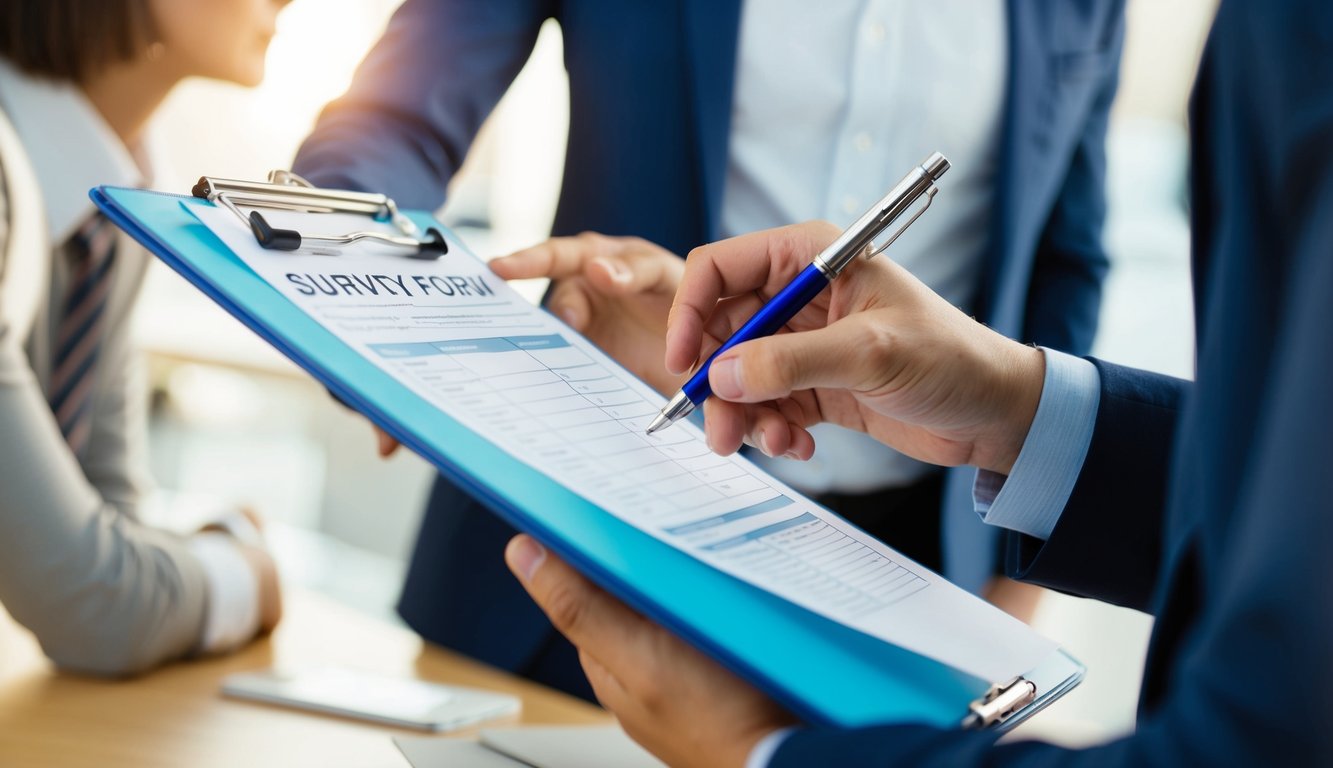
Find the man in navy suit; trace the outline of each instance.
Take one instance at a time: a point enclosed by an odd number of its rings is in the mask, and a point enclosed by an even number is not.
[[[1121,0],[902,2],[879,0],[828,6],[797,0],[604,3],[587,0],[406,0],[346,95],[328,107],[296,160],[295,169],[322,186],[385,191],[406,207],[437,208],[474,135],[529,55],[540,25],[550,17],[561,23],[571,90],[570,130],[564,182],[552,231],[558,236],[588,231],[641,237],[678,255],[707,242],[788,221],[819,217],[849,222],[930,150],[942,149],[956,165],[942,184],[949,201],[896,242],[893,253],[948,299],[1011,337],[1083,355],[1092,344],[1107,261],[1101,245],[1105,123],[1116,85],[1123,21]],[[563,689],[590,695],[571,649],[510,579],[493,553],[514,531],[459,489],[441,480],[432,494],[398,610],[426,638]],[[993,531],[977,523],[968,502],[969,476],[944,474],[854,434],[821,435],[821,471],[772,460],[765,467],[914,558],[979,591],[993,572],[998,546]]]
[[[992,734],[905,724],[841,731],[798,726],[767,698],[596,588],[523,536],[506,552],[512,569],[580,649],[596,692],[631,734],[674,766],[1114,765],[1118,766],[1333,765],[1333,596],[1333,396],[1333,9],[1326,3],[1223,0],[1205,53],[1192,104],[1192,204],[1197,343],[1197,384],[1014,344],[971,322],[891,263],[868,263],[833,289],[879,296],[872,309],[842,318],[806,312],[793,322],[808,330],[739,345],[711,368],[716,401],[707,424],[712,445],[730,449],[771,399],[789,397],[792,436],[851,401],[870,414],[864,427],[925,460],[977,465],[976,505],[986,519],[1009,528],[1009,572],[1047,586],[1151,612],[1156,618],[1135,733],[1082,751],[1029,741],[995,746]],[[676,300],[668,367],[680,368],[700,352],[698,326],[716,307],[715,272],[741,273],[762,263],[785,277],[831,234],[813,223],[776,238],[764,233],[708,246],[692,256]],[[895,329],[895,348],[857,343],[876,327]]]

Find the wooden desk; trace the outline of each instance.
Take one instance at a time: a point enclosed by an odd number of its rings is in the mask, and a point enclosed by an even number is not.
[[[441,682],[481,687],[518,695],[523,703],[522,715],[488,724],[610,724],[611,718],[604,710],[422,642],[411,632],[369,618],[313,594],[288,591],[285,622],[272,639],[258,642],[232,656],[176,664],[128,681],[107,681],[58,673],[41,654],[34,638],[0,609],[0,765],[66,767],[240,766],[244,768],[307,766],[406,767],[390,737],[417,732],[222,698],[218,692],[220,679],[229,673],[266,667],[276,663],[326,663]]]

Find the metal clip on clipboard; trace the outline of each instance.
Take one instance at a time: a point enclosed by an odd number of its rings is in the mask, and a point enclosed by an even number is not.
[[[316,188],[296,174],[281,170],[270,171],[267,183],[202,177],[192,190],[194,196],[220,205],[234,213],[253,233],[261,246],[271,250],[294,251],[309,243],[341,248],[367,239],[403,249],[408,258],[434,260],[448,252],[448,244],[437,228],[426,229],[424,238],[416,225],[399,211],[393,200],[385,195]],[[239,206],[317,213],[351,213],[369,215],[375,220],[393,224],[402,234],[396,235],[372,231],[356,231],[338,235],[303,233],[295,230],[274,228],[257,209],[247,215]]]
[[[963,729],[984,729],[1002,724],[1020,710],[1035,701],[1037,696],[1037,689],[1034,683],[1022,677],[1015,677],[1006,683],[993,685],[983,697],[972,702],[969,707],[969,713],[962,723]]]

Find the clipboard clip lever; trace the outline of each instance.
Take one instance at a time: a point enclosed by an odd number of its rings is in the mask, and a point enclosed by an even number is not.
[[[317,188],[295,173],[283,170],[270,171],[266,183],[207,177],[202,177],[192,190],[193,196],[218,204],[234,213],[254,235],[261,246],[271,250],[294,251],[307,244],[341,247],[364,241],[374,241],[404,249],[409,258],[435,260],[449,251],[447,243],[439,229],[430,228],[423,235],[418,227],[398,210],[393,200],[386,195]],[[274,228],[259,210],[244,213],[239,206],[317,213],[351,213],[371,216],[375,221],[390,222],[401,234],[395,234],[366,230],[337,235],[303,233],[296,230]]]
[[[1002,723],[1025,706],[1035,701],[1037,692],[1035,684],[1022,677],[1016,677],[1006,683],[992,685],[983,697],[972,702],[969,706],[969,713],[962,722],[963,729],[985,729]]]

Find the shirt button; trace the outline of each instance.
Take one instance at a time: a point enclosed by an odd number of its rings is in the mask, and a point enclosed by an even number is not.
[[[883,42],[887,36],[887,27],[881,22],[875,22],[868,24],[865,28],[865,34],[868,41],[873,44],[878,44]]]
[[[852,195],[845,195],[842,200],[842,208],[845,213],[850,214],[856,214],[861,212],[861,207],[858,198]]]
[[[863,131],[856,134],[853,140],[854,147],[861,153],[867,152],[873,147],[873,140],[871,136],[868,132]]]

